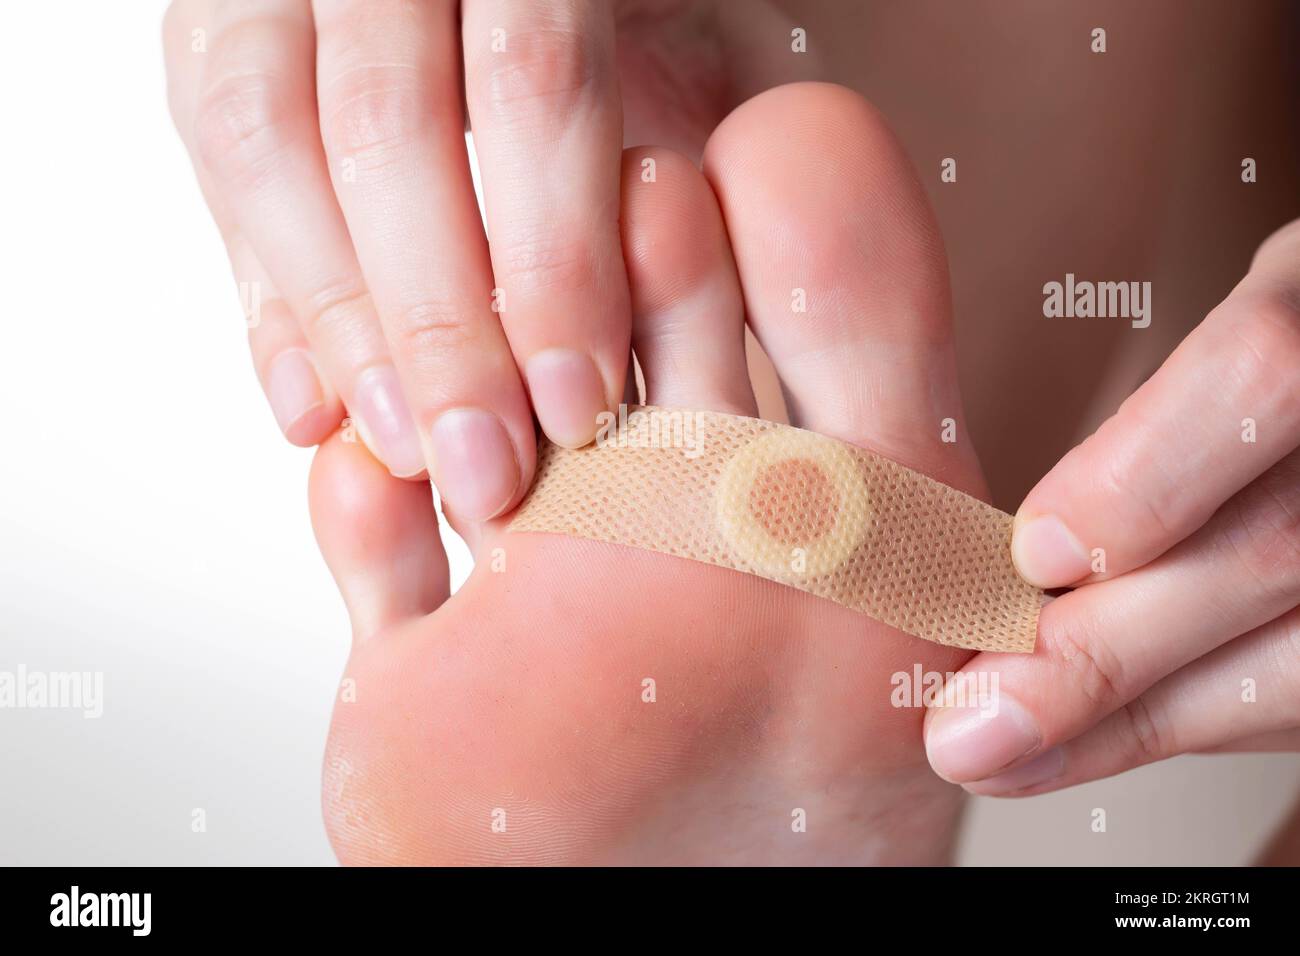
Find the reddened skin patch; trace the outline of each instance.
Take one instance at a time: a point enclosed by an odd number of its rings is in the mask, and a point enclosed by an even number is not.
[[[540,449],[537,480],[510,524],[508,531],[556,533],[642,548],[748,573],[831,600],[916,637],[969,649],[1027,653],[1033,650],[1042,593],[1018,577],[1010,556],[1012,516],[864,448],[786,425],[719,413],[634,405],[602,427],[595,444],[575,451],[547,443]]]

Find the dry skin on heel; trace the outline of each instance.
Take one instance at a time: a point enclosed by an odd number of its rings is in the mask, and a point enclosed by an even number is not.
[[[719,413],[640,406],[603,426],[595,445],[575,450],[548,444],[541,451],[537,481],[508,528],[512,532],[548,532],[610,542],[683,557],[755,575],[829,599],[914,636],[942,644],[978,650],[1032,653],[1042,594],[1017,575],[1010,556],[1012,516],[886,458],[832,438],[777,423]]]

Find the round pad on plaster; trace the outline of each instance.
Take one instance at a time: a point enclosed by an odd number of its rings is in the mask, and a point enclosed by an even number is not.
[[[834,571],[859,547],[865,535],[872,515],[866,487],[858,464],[840,443],[808,431],[785,429],[764,433],[737,452],[727,463],[718,481],[715,508],[719,529],[737,556],[761,573],[785,580],[814,577]]]

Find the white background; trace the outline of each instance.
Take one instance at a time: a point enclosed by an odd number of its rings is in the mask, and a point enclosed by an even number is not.
[[[74,710],[0,710],[0,863],[332,863],[318,809],[318,777],[331,703],[349,639],[342,606],[313,544],[304,494],[310,452],[292,449],[280,437],[250,368],[237,292],[166,111],[159,35],[162,1],[105,2],[7,3],[0,38],[2,264],[5,313],[0,350],[0,393],[6,418],[0,455],[0,669],[103,671],[105,678],[104,716],[90,721]],[[1300,757],[1280,756],[1184,759],[1058,795],[1017,802],[977,801],[962,854],[965,863],[1235,863],[1247,861],[1300,785]],[[1088,829],[1094,806],[1109,813],[1106,835]],[[207,832],[190,829],[195,808],[206,811]],[[455,578],[466,573],[463,551],[455,551]]]

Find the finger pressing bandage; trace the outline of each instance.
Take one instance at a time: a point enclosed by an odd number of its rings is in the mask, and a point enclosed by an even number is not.
[[[1028,653],[1033,650],[1042,592],[1020,579],[1010,557],[1011,515],[858,446],[781,424],[726,414],[640,406],[606,417],[594,445],[576,451],[546,443],[541,452],[536,482],[508,528],[512,532],[549,532],[614,543],[674,555],[748,573],[823,597],[925,640],[970,649]]]

